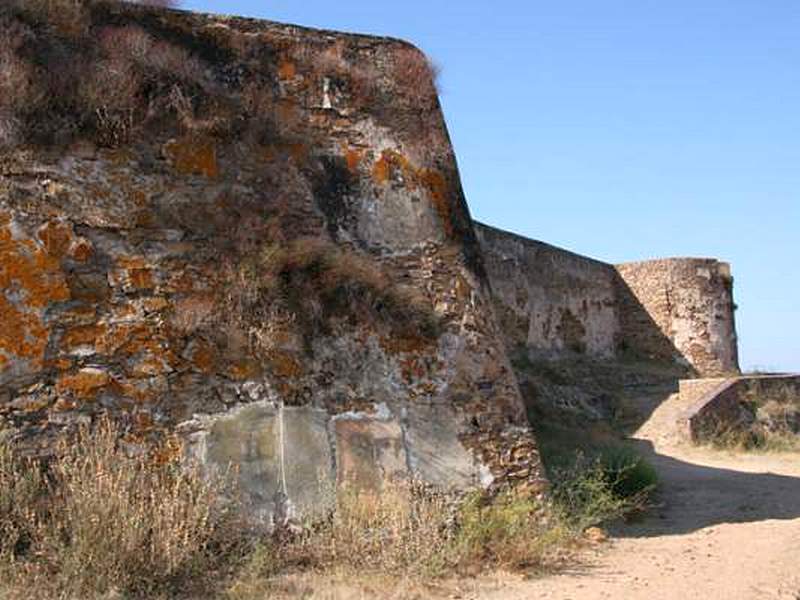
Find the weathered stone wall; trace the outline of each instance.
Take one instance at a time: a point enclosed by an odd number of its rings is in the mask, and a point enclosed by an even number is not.
[[[686,403],[687,407],[681,419],[684,430],[692,441],[699,443],[722,440],[732,443],[763,443],[772,435],[787,436],[800,435],[800,375],[755,375],[724,379],[699,380],[701,387],[703,382],[709,382],[706,393],[696,396],[699,387],[681,384],[681,401]]]
[[[536,491],[545,485],[538,455],[497,325],[453,154],[424,56],[404,42],[305,29],[249,20],[120,6],[92,16],[85,44],[120,34],[107,24],[179,46],[199,64],[197,114],[169,120],[144,112],[129,139],[113,144],[79,135],[0,152],[0,427],[30,452],[47,452],[61,430],[108,412],[126,428],[126,443],[135,448],[178,436],[189,455],[201,458],[211,469],[237,465],[243,491],[258,519],[269,524],[325,505],[325,491],[333,482],[375,486],[398,475],[454,487],[520,485]]]
[[[475,228],[491,283],[497,312],[509,349],[525,347],[530,356],[557,359],[577,355],[606,359],[617,359],[630,356],[684,365],[688,372],[708,376],[738,372],[737,346],[730,267],[713,259],[673,259],[646,261],[613,266],[556,247],[476,223]]]
[[[616,357],[620,331],[620,321],[617,305],[617,273],[612,266],[544,243],[532,240],[477,223],[475,229],[482,248],[485,264],[490,277],[499,319],[511,346],[525,345],[533,354],[556,357],[571,353],[584,354],[601,358]]]
[[[680,258],[629,263],[616,266],[622,279],[620,312],[622,338],[628,347],[655,358],[683,360],[697,374],[707,377],[735,373],[739,370],[732,287],[733,283],[729,265],[712,259]]]

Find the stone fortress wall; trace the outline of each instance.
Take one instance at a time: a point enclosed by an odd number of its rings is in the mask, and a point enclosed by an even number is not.
[[[123,426],[126,446],[140,450],[178,436],[187,455],[200,459],[209,470],[237,466],[242,493],[256,520],[268,526],[327,506],[334,485],[380,486],[398,476],[456,488],[520,486],[538,494],[546,485],[536,445],[494,314],[480,255],[427,58],[413,46],[397,40],[313,30],[261,21],[101,3],[91,5],[84,45],[62,45],[46,26],[31,33],[60,52],[85,49],[87,65],[75,77],[106,73],[104,60],[126,60],[137,74],[141,61],[152,61],[144,74],[151,83],[136,90],[133,129],[115,137],[99,123],[0,151],[0,437],[35,455],[47,455],[60,433],[108,414]],[[192,102],[176,118],[175,87],[192,91]],[[182,59],[163,73],[164,52]],[[126,55],[125,44],[97,45],[134,39],[137,51]],[[165,107],[154,116],[147,105]]]
[[[690,375],[709,377],[739,372],[730,266],[713,259],[679,258],[629,263],[615,266],[481,224],[475,224],[493,291],[498,315],[510,347],[524,346],[534,356],[557,358],[571,354],[606,359],[634,356],[685,365]]]
[[[622,341],[633,349],[661,358],[672,357],[686,362],[697,375],[707,377],[735,374],[739,371],[737,338],[735,324],[735,304],[733,298],[733,281],[729,264],[714,259],[692,258],[677,258],[628,263],[615,266],[622,283],[620,320]],[[673,348],[665,348],[664,339],[669,340]]]

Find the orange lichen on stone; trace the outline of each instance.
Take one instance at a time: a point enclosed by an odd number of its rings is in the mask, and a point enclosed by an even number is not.
[[[111,382],[110,376],[104,371],[92,368],[84,368],[74,374],[66,374],[61,376],[56,384],[56,391],[60,394],[68,393],[80,399],[93,399],[99,391],[108,386]]]
[[[448,238],[452,236],[454,232],[451,206],[447,196],[448,188],[447,182],[442,174],[436,171],[425,169],[418,173],[418,177],[421,184],[427,189],[434,206],[439,216],[443,227]]]
[[[70,296],[59,261],[47,248],[44,243],[30,238],[18,239],[15,235],[11,215],[0,212],[0,325],[0,350],[4,356],[3,364],[7,364],[15,358],[26,360],[33,367],[41,367],[50,333],[42,319],[42,311],[52,303],[66,301]],[[54,234],[52,239],[45,235],[52,243],[51,250],[55,251],[59,247],[58,236]]]
[[[94,249],[91,243],[85,239],[81,238],[72,242],[68,250],[69,256],[74,260],[80,262],[86,262],[92,256]]]
[[[413,188],[417,186],[415,170],[409,161],[399,153],[391,150],[384,150],[373,167],[373,179],[379,184],[385,184],[391,180],[396,172],[400,172],[408,185]]]
[[[448,185],[446,179],[440,172],[429,169],[418,169],[407,159],[399,153],[391,150],[385,150],[373,166],[373,178],[376,183],[383,185],[395,178],[395,174],[399,173],[408,188],[413,190],[421,187],[426,191],[441,222],[447,237],[452,237],[454,230],[452,219],[452,210],[448,198]]]
[[[279,64],[278,70],[278,74],[281,80],[289,80],[293,79],[297,75],[296,66],[292,62],[284,61]]]
[[[177,140],[172,140],[166,143],[164,147],[165,154],[172,162],[174,167],[179,173],[187,175],[202,175],[209,178],[215,178],[219,176],[216,148],[212,140],[188,136]]]
[[[52,409],[55,412],[65,412],[74,410],[78,407],[78,403],[73,400],[63,397],[61,397],[53,404]]]
[[[302,373],[302,367],[298,360],[288,353],[279,351],[273,351],[268,358],[270,369],[275,376],[283,378],[294,378],[299,377]]]
[[[117,265],[128,285],[135,289],[142,290],[151,289],[155,286],[154,269],[141,257],[122,257],[117,260]]]
[[[226,370],[226,373],[232,380],[243,381],[248,379],[252,379],[261,375],[261,370],[257,362],[251,359],[243,359],[231,363]]]
[[[51,221],[40,227],[37,233],[37,237],[42,243],[47,253],[51,256],[57,258],[61,258],[66,255],[73,239],[73,235],[70,226],[63,222]]]
[[[216,353],[214,348],[210,343],[200,340],[195,345],[192,350],[191,357],[191,361],[196,368],[201,372],[209,374],[214,371],[216,362]]]
[[[152,297],[143,299],[141,305],[144,311],[148,313],[160,312],[167,309],[171,305],[165,298],[161,297]]]
[[[421,336],[415,336],[411,335],[403,336],[398,336],[382,336],[379,341],[381,348],[386,352],[390,354],[413,353],[425,352],[431,345],[431,340],[425,338]]]
[[[162,374],[171,371],[177,363],[177,359],[168,341],[153,322],[142,322],[121,324],[108,330],[96,343],[97,353],[120,358],[135,358],[131,370],[135,376],[142,377]]]
[[[129,279],[132,286],[138,289],[150,289],[154,287],[153,271],[149,269],[134,269],[129,271]]]
[[[62,346],[67,349],[71,350],[81,346],[92,345],[107,332],[107,326],[104,324],[93,324],[89,325],[79,326],[66,331],[61,341]]]
[[[354,149],[348,149],[345,153],[345,157],[349,171],[354,174],[357,174],[359,166],[363,156],[363,154],[360,150]]]
[[[171,368],[162,357],[149,354],[145,354],[128,369],[130,376],[137,378],[146,378],[161,375],[170,372]]]

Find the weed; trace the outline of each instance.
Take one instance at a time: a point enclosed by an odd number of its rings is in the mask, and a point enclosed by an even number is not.
[[[657,486],[658,478],[654,468],[630,448],[622,446],[610,446],[591,456],[578,451],[572,462],[564,466],[557,466],[549,470],[555,502],[565,520],[578,530],[583,530],[646,508],[651,494]]]
[[[599,462],[604,477],[612,493],[617,497],[624,500],[635,499],[647,494],[655,488],[658,482],[658,476],[652,465],[645,460],[631,447],[623,445],[608,446],[600,451]]]
[[[9,458],[8,448],[0,449],[0,525],[6,556],[13,555],[13,565],[6,558],[7,578],[15,587],[36,589],[39,597],[93,597],[114,592],[146,596],[176,588],[187,588],[193,580],[200,580],[214,559],[208,551],[230,523],[230,511],[221,509],[216,502],[220,483],[203,478],[195,468],[182,468],[173,462],[160,464],[148,455],[128,456],[119,445],[121,431],[107,419],[91,430],[83,428],[74,438],[61,440],[56,455],[47,466],[46,478],[40,476],[36,465]]]
[[[286,243],[266,243],[254,257],[242,261],[231,273],[232,284],[229,288],[229,314],[246,327],[255,341],[254,349],[269,350],[263,345],[272,337],[250,324],[269,325],[275,316],[299,326],[309,349],[310,342],[317,334],[330,332],[330,322],[337,317],[347,318],[357,314],[362,318],[368,315],[375,321],[393,329],[394,333],[402,336],[410,333],[434,338],[438,330],[438,325],[424,299],[413,288],[394,284],[376,259],[319,238],[300,238]]]
[[[488,566],[510,569],[543,569],[555,566],[563,559],[563,553],[576,539],[576,533],[558,513],[551,504],[511,492],[504,492],[492,500],[481,494],[473,494],[467,498],[460,510],[458,527],[452,545],[452,561],[461,569],[480,564],[481,571]]]
[[[713,448],[736,451],[788,452],[800,450],[800,390],[797,383],[782,382],[767,378],[762,379],[757,378],[742,383],[733,414],[727,415],[710,415],[703,427],[700,437],[708,442]]]

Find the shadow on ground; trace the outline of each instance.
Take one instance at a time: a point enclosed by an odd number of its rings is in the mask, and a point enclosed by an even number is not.
[[[736,469],[736,455],[720,455],[719,461],[725,463],[726,467],[708,466],[689,462],[685,459],[657,452],[650,441],[637,440],[632,442],[643,457],[653,465],[659,473],[661,484],[655,499],[656,506],[645,515],[630,523],[621,524],[612,528],[615,537],[648,537],[683,534],[725,523],[743,523],[770,520],[787,520],[800,518],[800,477],[776,474],[768,472],[754,473]],[[762,460],[765,470],[780,460],[780,455],[765,455],[755,460]],[[796,470],[800,476],[800,464]]]

